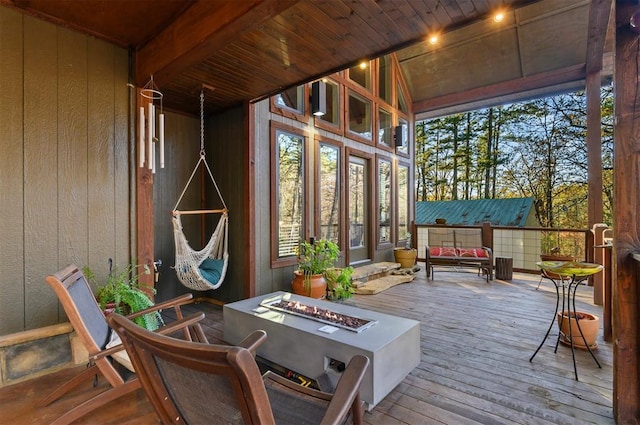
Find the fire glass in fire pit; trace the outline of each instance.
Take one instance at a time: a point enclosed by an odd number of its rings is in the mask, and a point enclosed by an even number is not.
[[[262,306],[275,310],[303,317],[349,330],[359,332],[377,323],[378,321],[359,318],[335,312],[314,306],[306,305],[297,301],[290,301],[279,298],[275,300],[266,300],[261,303]]]

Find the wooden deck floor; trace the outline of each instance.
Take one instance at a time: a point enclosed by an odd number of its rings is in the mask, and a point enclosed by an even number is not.
[[[602,366],[600,370],[586,351],[577,351],[579,382],[574,379],[570,348],[562,345],[553,353],[557,328],[555,324],[549,339],[531,364],[529,360],[547,330],[554,310],[555,290],[549,281],[536,290],[539,278],[532,275],[515,274],[512,282],[495,280],[488,283],[471,271],[450,272],[438,269],[434,281],[426,280],[424,272],[419,272],[414,282],[399,285],[377,295],[356,295],[350,303],[356,306],[421,321],[422,361],[416,369],[364,418],[369,425],[413,424],[485,425],[498,424],[554,425],[565,424],[613,424],[612,409],[612,344],[604,342],[600,333],[596,354]],[[35,403],[56,384],[75,372],[77,367],[0,389],[0,424],[45,424],[95,391],[90,384],[45,408],[37,409]],[[77,422],[95,424],[155,424],[155,416],[143,393],[139,392],[132,398],[113,402],[102,411]],[[206,331],[213,342],[222,338],[222,308],[208,304],[199,304],[207,312]],[[592,304],[592,288],[583,286],[578,291],[577,308],[601,316],[601,308]]]

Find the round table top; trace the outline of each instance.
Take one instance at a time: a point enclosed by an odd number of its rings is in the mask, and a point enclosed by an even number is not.
[[[537,266],[542,269],[556,274],[568,276],[568,275],[579,276],[588,276],[597,273],[603,269],[602,265],[593,263],[569,261],[541,261],[536,263]]]

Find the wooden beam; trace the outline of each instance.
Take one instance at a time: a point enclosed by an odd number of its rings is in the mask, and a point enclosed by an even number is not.
[[[152,74],[158,87],[162,87],[163,83],[171,80],[193,65],[215,55],[217,51],[236,38],[260,24],[267,21],[298,2],[300,0],[245,0],[237,2],[230,2],[226,0],[203,0],[195,3],[156,37],[136,52],[136,85],[143,86]]]
[[[613,380],[614,389],[613,396],[614,418],[618,424],[640,424],[640,349],[639,338],[640,310],[637,268],[632,256],[640,252],[640,221],[638,216],[640,208],[640,134],[637,129],[640,118],[640,85],[638,79],[638,64],[640,53],[638,49],[639,35],[629,29],[630,16],[638,9],[637,5],[618,0],[616,7],[615,78],[614,179],[613,260],[614,264],[613,301],[613,329],[614,351]]]
[[[442,96],[426,100],[413,103],[413,110],[415,114],[441,109],[467,103],[475,102],[532,90],[584,79],[586,76],[584,64],[574,66],[554,71],[546,72],[499,83],[466,91]]]
[[[612,0],[592,0],[590,4],[588,34],[587,46],[586,69],[587,74],[602,71],[604,47],[607,34],[607,29],[610,19],[612,4]]]
[[[602,191],[603,187],[602,166],[601,129],[601,103],[600,99],[601,79],[601,75],[599,71],[587,74],[586,85],[586,95],[587,141],[588,183],[588,224],[591,229],[595,223],[602,223],[603,217],[603,204]]]

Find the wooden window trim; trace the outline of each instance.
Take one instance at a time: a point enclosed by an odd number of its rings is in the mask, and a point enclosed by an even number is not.
[[[345,147],[345,152],[343,162],[343,168],[345,171],[345,188],[346,186],[347,170],[349,166],[349,158],[352,156],[361,158],[369,162],[367,178],[369,182],[374,182],[376,168],[378,167],[372,162],[376,160],[374,154],[350,147]],[[376,220],[373,224],[370,216],[369,221],[370,223],[367,236],[369,241],[367,254],[370,259],[374,259],[375,252],[377,243],[374,243],[377,232],[375,230]],[[368,197],[369,201],[367,206],[369,215],[374,214],[376,203],[376,196],[372,192],[376,189],[376,185],[370,183],[368,189],[369,190]],[[345,231],[345,258],[346,264],[350,264],[350,260],[349,256],[350,246],[348,239],[348,231]],[[346,230],[349,225],[349,203],[345,195],[344,222]]]
[[[371,146],[375,146],[375,130],[376,126],[375,111],[375,103],[371,97],[365,97],[358,93],[354,93],[359,97],[363,98],[370,103],[371,107],[371,134],[372,138],[368,139],[355,133],[350,130],[349,125],[349,104],[350,88],[345,89],[344,111],[345,133],[345,137],[362,143]]]
[[[303,140],[303,193],[305,194],[302,223],[305,239],[309,239],[308,219],[309,221],[309,205],[308,190],[309,186],[308,177],[309,154],[308,147],[309,136],[307,131],[274,121],[270,121],[270,164],[271,168],[270,177],[271,188],[270,193],[270,250],[271,268],[278,268],[292,266],[298,263],[295,255],[284,257],[279,257],[278,250],[278,240],[277,236],[279,227],[277,217],[278,208],[277,203],[277,174],[278,164],[275,156],[277,139],[277,133],[279,130],[300,136]]]
[[[396,223],[394,227],[396,232],[397,233],[399,214],[399,193],[400,195],[399,186],[399,171],[400,167],[404,167],[408,169],[407,182],[407,222],[408,231],[411,231],[411,221],[412,216],[411,211],[411,197],[412,189],[411,166],[410,162],[398,159],[395,163],[395,169],[394,173],[395,177],[395,195],[394,199],[395,203],[394,216]],[[396,246],[403,246],[406,244],[407,238],[400,235],[396,233]]]

